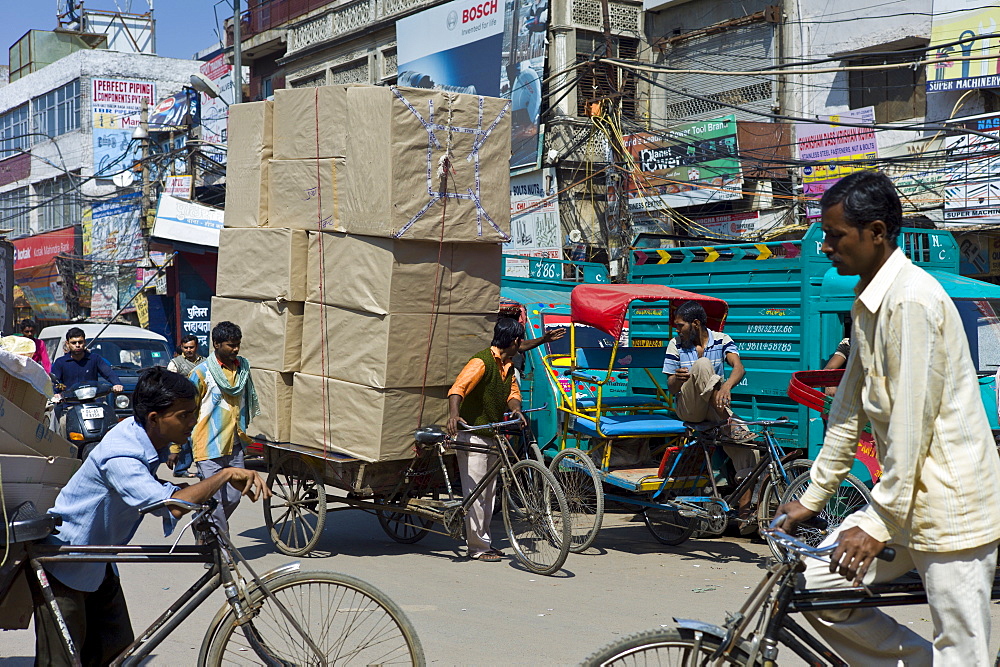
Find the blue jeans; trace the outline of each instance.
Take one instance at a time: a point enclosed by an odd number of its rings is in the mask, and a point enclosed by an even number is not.
[[[184,475],[188,473],[190,468],[193,464],[193,452],[190,439],[181,446],[181,450],[173,471],[175,475]],[[166,464],[167,460],[170,455],[169,447],[165,447],[159,451],[159,464]]]

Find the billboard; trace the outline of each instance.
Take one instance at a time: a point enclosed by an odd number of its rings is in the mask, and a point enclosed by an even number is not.
[[[843,177],[860,170],[874,168],[878,153],[876,134],[873,128],[832,125],[821,122],[797,124],[797,142],[800,160],[814,163],[803,167],[803,190],[807,198],[819,199],[826,190]],[[869,106],[825,117],[821,119],[836,122],[866,124],[875,124],[875,107]],[[818,204],[807,203],[807,217],[819,217]]]
[[[625,187],[629,210],[633,212],[662,210],[742,198],[743,181],[737,139],[737,123],[733,114],[718,119],[685,123],[676,126],[664,133],[642,133],[625,136],[625,145],[632,159],[633,168]]]
[[[517,175],[511,177],[511,241],[503,244],[503,253],[508,254],[557,259],[562,259],[562,247],[556,181],[554,168],[546,168]]]
[[[141,156],[141,144],[132,141],[132,133],[139,122],[139,114],[143,100],[151,108],[156,104],[155,83],[144,81],[93,78],[92,83],[93,166],[95,178],[109,178],[114,174],[131,167],[132,163]]]
[[[548,14],[548,0],[486,0],[477,4],[461,0],[455,0],[397,21],[397,83],[401,86],[432,88],[511,99],[512,127],[512,169],[538,167],[540,158],[540,117]]]
[[[934,0],[930,52],[932,58],[958,57],[963,59],[928,65],[926,88],[927,92],[961,91],[985,88],[1000,88],[1000,37],[996,26],[1000,23],[1000,8],[994,3],[985,3],[980,0]]]
[[[78,255],[77,244],[77,231],[75,226],[13,240],[15,251],[15,257],[14,270],[20,270],[52,263],[58,255]]]
[[[223,226],[224,211],[164,194],[160,198],[152,231],[154,237],[179,241],[214,247],[218,248],[220,231]]]
[[[943,168],[944,196],[944,216],[946,221],[994,222],[1000,218],[1000,157],[996,152],[997,140],[978,135],[962,134],[944,139],[947,159]],[[1000,116],[991,116],[963,122],[966,128],[1000,137]]]
[[[167,97],[150,110],[148,119],[149,131],[154,132],[174,131],[179,132],[187,130],[189,125],[198,125],[200,121],[200,93],[190,88],[185,88],[179,92]]]
[[[234,101],[235,88],[232,73],[232,66],[227,63],[225,54],[221,54],[200,66],[200,73],[218,89],[219,97],[213,98],[202,92],[200,101],[201,111],[201,139],[206,142],[226,145],[229,107]],[[218,163],[226,164],[227,151],[206,146],[202,150]]]
[[[141,221],[141,193],[133,193],[93,204],[91,216],[90,249],[90,259],[100,261],[119,262],[143,258],[144,248]]]

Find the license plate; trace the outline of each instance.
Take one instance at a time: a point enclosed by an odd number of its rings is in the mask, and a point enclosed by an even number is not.
[[[83,419],[103,419],[104,415],[104,408],[98,407],[96,408],[83,408],[81,411]]]

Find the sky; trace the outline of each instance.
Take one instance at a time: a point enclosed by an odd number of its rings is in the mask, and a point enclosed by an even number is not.
[[[169,57],[189,59],[196,52],[211,46],[220,40],[217,31],[221,34],[223,17],[232,14],[231,0],[202,0],[154,0],[154,18],[156,22],[156,38],[158,55]],[[53,30],[57,25],[56,14],[57,0],[0,0],[0,14],[4,14],[0,26],[0,64],[9,65],[8,48],[30,29]],[[132,13],[144,13],[149,9],[146,0],[117,0],[118,8],[124,11],[130,3]],[[116,0],[85,0],[85,8],[97,10],[116,10]],[[245,0],[242,4],[245,10],[247,4]],[[217,10],[219,21],[215,21]]]

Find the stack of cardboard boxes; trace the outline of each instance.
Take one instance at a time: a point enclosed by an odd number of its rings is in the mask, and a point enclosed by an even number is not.
[[[499,300],[500,245],[509,231],[509,110],[505,100],[425,90],[359,86],[277,91],[274,101],[235,106],[230,121],[230,183],[227,194],[226,227],[221,234],[217,294],[212,307],[212,321],[232,320],[244,328],[242,355],[250,360],[263,412],[252,424],[252,436],[378,461],[410,457],[413,430],[419,425],[447,419],[447,389],[466,360],[489,345]]]

